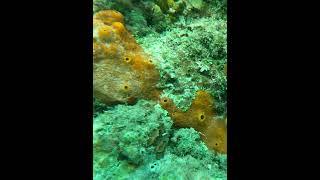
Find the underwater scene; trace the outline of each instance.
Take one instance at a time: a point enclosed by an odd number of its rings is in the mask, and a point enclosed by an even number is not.
[[[99,180],[154,180],[227,180],[227,0],[93,0],[93,100],[94,104],[93,129],[93,180]]]

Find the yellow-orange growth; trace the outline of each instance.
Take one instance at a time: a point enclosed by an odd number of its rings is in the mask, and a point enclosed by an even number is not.
[[[124,24],[124,19],[122,14],[116,11],[110,10],[105,10],[95,14],[93,18],[93,53],[94,75],[94,96],[106,104],[121,103],[133,103],[138,99],[157,99],[159,94],[156,85],[160,77],[157,69],[148,56],[138,44],[132,36],[127,30]]]
[[[221,153],[227,153],[227,131],[225,121],[216,119],[214,118],[215,114],[213,110],[214,103],[213,99],[209,93],[205,91],[199,90],[201,91],[197,91],[196,96],[192,103],[190,108],[185,112],[184,112],[176,107],[171,99],[164,97],[160,99],[160,103],[162,107],[168,111],[170,115],[173,120],[176,127],[185,128],[189,128],[191,127],[200,132],[203,141],[206,143],[207,147]]]

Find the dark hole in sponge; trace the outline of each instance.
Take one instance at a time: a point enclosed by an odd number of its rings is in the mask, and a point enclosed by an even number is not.
[[[129,59],[128,57],[125,58],[127,62]]]
[[[215,143],[216,146],[219,146],[217,145],[219,144]]]
[[[152,168],[154,168],[153,164],[151,167]]]
[[[128,86],[124,86],[125,89],[128,89]]]
[[[203,119],[204,119],[204,115],[201,115],[200,118]]]
[[[165,99],[162,101],[167,102],[167,99]]]

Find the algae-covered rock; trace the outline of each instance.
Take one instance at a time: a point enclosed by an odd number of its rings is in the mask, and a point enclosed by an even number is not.
[[[227,23],[225,19],[217,16],[197,18],[182,18],[171,26],[170,29],[161,34],[154,33],[137,39],[141,46],[151,55],[154,60],[158,62],[161,77],[160,82],[164,92],[163,96],[166,96],[173,100],[178,107],[182,109],[187,110],[190,105],[196,91],[203,89],[212,93],[216,102],[216,108],[218,115],[222,115],[226,114],[227,86],[227,80],[225,72],[225,65],[227,62]]]
[[[114,172],[124,171],[124,168],[114,167],[118,164],[125,164],[123,165],[129,172],[128,168],[133,169],[137,166],[142,164],[150,159],[155,159],[157,155],[163,152],[168,141],[172,122],[168,116],[166,111],[161,108],[160,105],[146,101],[139,101],[136,105],[132,106],[120,105],[116,106],[112,109],[100,114],[94,119],[93,130],[93,138],[95,173],[97,176],[101,176],[101,171],[104,172],[103,169],[110,171],[115,168]]]
[[[187,4],[191,7],[196,9],[199,10],[203,7],[203,1],[201,0],[186,0]]]
[[[171,139],[170,144],[163,158],[151,162],[139,168],[134,172],[129,177],[136,180],[141,179],[164,179],[162,180],[179,179],[183,180],[186,179],[208,179],[212,180],[219,179],[226,179],[227,173],[226,159],[226,155],[214,154],[208,150],[204,144],[200,141],[198,132],[192,129],[180,129],[175,132],[173,137]]]
[[[93,141],[94,139],[94,180],[119,178],[120,179],[165,179],[195,177],[212,179],[219,178],[226,179],[226,156],[216,153],[212,153],[200,139],[200,134],[193,129],[180,129],[178,130],[172,129],[172,122],[165,111],[157,104],[142,100],[133,106],[119,105],[100,114],[95,118],[93,126],[94,130]]]

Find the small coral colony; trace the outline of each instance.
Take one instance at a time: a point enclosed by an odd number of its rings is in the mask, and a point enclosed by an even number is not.
[[[180,108],[166,91],[163,81],[164,76],[161,64],[153,55],[138,43],[135,37],[126,26],[125,15],[113,9],[102,9],[93,14],[93,82],[95,107],[94,128],[94,175],[95,179],[103,178],[120,179],[119,171],[109,169],[122,166],[121,175],[137,172],[152,162],[159,161],[169,154],[174,154],[178,156],[177,143],[176,134],[184,129],[192,129],[199,137],[199,143],[203,143],[204,152],[223,157],[227,152],[227,116],[218,114],[216,110],[215,98],[213,94],[214,89],[199,88],[193,91],[192,96],[188,99],[191,103],[185,108]],[[183,150],[185,154],[197,159],[198,155],[193,155],[194,150]],[[222,66],[221,72],[226,76],[226,62]],[[129,138],[130,142],[126,146],[124,138]],[[159,172],[155,179],[165,176]],[[101,171],[112,171],[113,175],[108,174]],[[144,134],[135,136],[139,131]],[[138,106],[142,109],[135,111],[135,110]],[[112,133],[117,133],[118,139]],[[144,130],[137,130],[138,126]],[[208,173],[208,177],[214,177]],[[130,176],[120,176],[128,178]],[[225,174],[222,178],[226,178]]]

